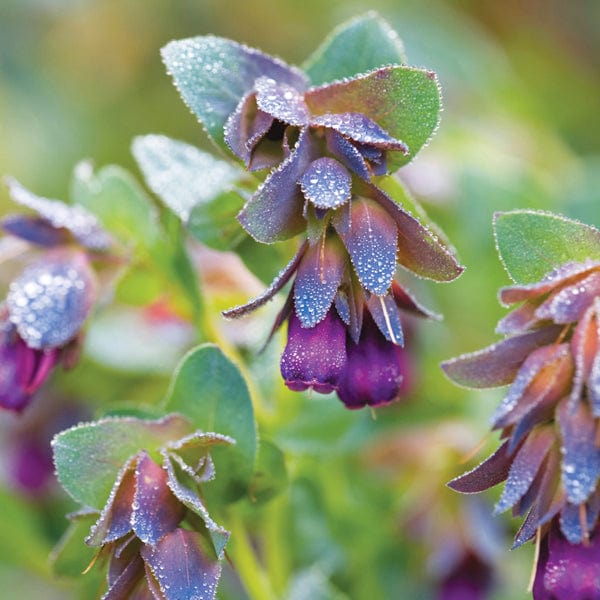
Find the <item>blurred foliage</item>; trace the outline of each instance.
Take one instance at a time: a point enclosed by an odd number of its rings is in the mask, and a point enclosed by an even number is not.
[[[290,393],[279,380],[277,363],[282,340],[278,333],[263,354],[259,354],[281,300],[244,322],[222,323],[218,311],[253,295],[262,286],[237,263],[231,270],[196,248],[194,265],[180,260],[181,280],[197,265],[205,294],[202,312],[207,331],[226,347],[241,349],[262,437],[275,442],[285,455],[262,455],[263,463],[276,465],[276,490],[285,486],[284,461],[290,487],[266,503],[239,502],[231,522],[233,552],[258,550],[256,581],[267,581],[271,597],[298,600],[308,598],[431,598],[433,591],[425,576],[426,547],[404,533],[397,517],[412,501],[410,479],[386,476],[362,460],[366,448],[384,436],[399,436],[418,425],[460,419],[476,439],[483,436],[500,392],[469,392],[450,385],[437,366],[442,359],[487,345],[495,339],[493,328],[503,312],[496,299],[496,288],[509,283],[493,245],[492,213],[518,208],[547,209],[600,226],[600,119],[600,5],[592,0],[568,3],[557,0],[510,0],[500,3],[467,0],[343,0],[298,2],[222,0],[3,0],[0,7],[0,159],[2,174],[11,174],[43,196],[67,199],[71,170],[83,158],[98,165],[119,164],[140,176],[129,148],[134,136],[159,132],[213,151],[196,120],[183,105],[165,73],[158,51],[168,40],[209,33],[233,38],[300,65],[338,22],[371,9],[378,10],[401,35],[410,64],[437,71],[446,105],[439,131],[417,160],[398,174],[454,244],[467,271],[453,284],[436,286],[401,275],[407,286],[445,319],[442,323],[415,323],[412,332],[414,367],[412,392],[402,403],[377,411],[375,419],[367,412],[347,412],[336,399]],[[0,529],[0,580],[5,597],[91,598],[100,584],[91,573],[69,584],[51,576],[43,557],[68,525],[63,515],[73,506],[56,491],[24,502],[3,477]],[[73,372],[54,376],[54,387],[86,402],[97,415],[159,404],[168,391],[168,369],[149,376],[138,363],[115,365],[103,360],[91,330],[89,351]],[[532,547],[500,556],[496,600],[524,600]],[[168,274],[145,273],[145,256],[140,257],[141,268],[120,281],[117,300],[131,305],[160,300],[168,286]],[[255,245],[244,255],[265,278],[293,252],[291,245],[266,249]],[[222,600],[245,598],[233,564],[219,589]],[[100,170],[95,178],[118,186],[121,171]],[[177,348],[181,356],[197,334],[188,331]],[[0,415],[3,434],[15,426],[13,416]],[[3,188],[0,203],[3,212],[14,211]],[[161,214],[166,236],[173,240],[173,224]],[[137,220],[138,205],[133,201],[127,218]],[[448,479],[462,471],[464,464],[448,468]],[[265,499],[277,492],[268,487],[258,488]],[[170,307],[187,318],[190,307]],[[27,571],[26,583],[15,568]]]

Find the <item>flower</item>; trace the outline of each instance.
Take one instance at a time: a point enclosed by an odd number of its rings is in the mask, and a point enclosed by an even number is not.
[[[452,489],[468,493],[480,491],[506,480],[504,491],[496,507],[497,513],[512,508],[514,515],[526,516],[515,538],[515,547],[532,538],[538,530],[552,565],[552,548],[567,548],[562,540],[569,544],[587,544],[596,527],[600,510],[600,452],[597,435],[600,412],[600,350],[598,325],[600,316],[600,263],[588,260],[581,263],[569,262],[552,271],[541,282],[504,288],[500,292],[500,300],[506,305],[521,304],[500,321],[497,330],[509,337],[486,349],[450,360],[442,365],[447,375],[457,383],[474,387],[490,387],[511,383],[509,390],[492,418],[492,427],[501,431],[503,444],[493,455],[473,470],[450,482]],[[570,560],[575,560],[582,550],[573,550]],[[541,597],[561,597],[560,592],[548,589],[554,595]],[[545,577],[546,585],[553,578]]]
[[[587,544],[572,544],[563,536],[558,521],[554,519],[548,533],[541,542],[533,589],[534,600],[589,600],[597,597],[600,589],[600,572],[598,565],[600,558],[600,535],[594,533]]]
[[[3,359],[0,374],[0,407],[19,412],[27,407],[33,395],[59,362],[70,367],[76,358],[81,340],[81,330],[98,295],[98,280],[90,261],[95,254],[105,252],[110,246],[110,239],[93,216],[80,207],[71,207],[61,202],[37,197],[13,180],[8,180],[10,193],[17,202],[37,212],[37,216],[12,215],[4,219],[1,226],[10,236],[27,242],[34,252],[19,275],[10,282],[7,296],[0,312],[0,355]]]

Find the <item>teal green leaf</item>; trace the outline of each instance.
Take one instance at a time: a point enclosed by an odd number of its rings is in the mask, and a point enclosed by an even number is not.
[[[303,67],[313,85],[320,85],[340,79],[347,78],[390,64],[401,64],[406,62],[402,41],[388,23],[373,11],[337,26],[313,54],[308,58]]]
[[[334,83],[330,85],[311,89],[304,96],[313,116],[351,112],[359,112],[375,122],[393,137],[407,144],[409,150],[408,154],[398,151],[387,151],[387,170],[392,172],[410,161],[430,138],[438,125],[441,102],[439,86],[436,74],[431,71],[403,66],[392,66],[381,68],[359,77]]]
[[[246,494],[253,473],[257,446],[257,435],[251,399],[245,382],[237,367],[214,345],[206,344],[193,349],[185,356],[174,374],[166,402],[166,410],[180,412],[191,420],[195,428],[208,432],[215,432],[232,437],[237,443],[231,447],[215,447],[211,454],[215,464],[216,479],[207,486],[206,492],[218,496],[224,501],[232,501]]]
[[[493,224],[498,252],[506,270],[513,281],[522,284],[538,281],[555,268],[568,261],[581,262],[588,259],[600,260],[600,231],[593,227],[557,214],[531,210],[518,210],[507,212],[499,212],[495,214]]]
[[[104,167],[94,174],[89,163],[83,162],[76,167],[71,185],[71,194],[73,202],[85,207],[98,218],[105,228],[123,242],[139,244],[147,248],[152,246],[160,235],[160,229],[157,210],[148,196],[132,175],[121,167],[112,165]]]
[[[194,207],[203,217],[205,209],[208,216],[213,212],[220,216],[223,212],[220,204],[224,204],[229,208],[231,202],[221,200],[222,195],[230,192],[244,175],[241,170],[189,144],[160,135],[147,135],[134,138],[132,152],[150,189],[186,224]],[[239,209],[243,203],[242,198],[237,198],[236,208]],[[237,211],[232,210],[234,218]],[[215,222],[215,227],[222,224]]]
[[[66,491],[77,501],[85,505],[99,510],[104,506],[122,465],[133,455],[143,449],[159,459],[158,450],[168,442],[184,437],[192,431],[190,423],[180,415],[168,415],[162,419],[153,421],[139,419],[132,417],[111,417],[87,424],[81,424],[66,430],[56,435],[52,442],[56,470],[59,481]]]
[[[281,83],[287,83],[300,90],[306,86],[306,77],[299,69],[286,65],[283,61],[269,56],[257,50],[226,39],[212,36],[205,36],[169,42],[162,50],[163,61],[184,101],[203,124],[207,132],[221,149],[227,150],[223,129],[229,116],[235,109],[240,99],[253,88],[255,80],[261,76],[267,76]]]
[[[288,486],[288,477],[283,452],[273,443],[267,440],[261,439],[259,444],[255,470],[251,484],[250,491],[252,499],[257,502],[266,502],[280,493]]]

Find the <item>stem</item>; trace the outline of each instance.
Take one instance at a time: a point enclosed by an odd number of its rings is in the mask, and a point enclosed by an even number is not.
[[[251,544],[246,526],[241,517],[233,511],[228,517],[228,526],[231,531],[231,538],[228,547],[228,553],[240,579],[248,595],[251,600],[277,600],[277,596],[272,588],[270,581],[262,566],[258,561]]]

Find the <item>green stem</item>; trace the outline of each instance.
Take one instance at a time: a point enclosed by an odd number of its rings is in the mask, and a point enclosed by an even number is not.
[[[231,533],[231,538],[229,542],[227,551],[248,595],[251,600],[277,600],[277,596],[272,587],[268,577],[253,551],[248,532],[242,518],[234,510],[229,516],[227,523]]]

